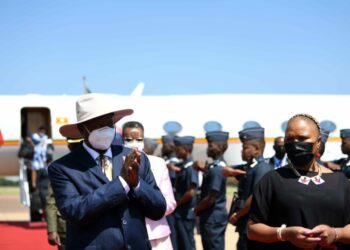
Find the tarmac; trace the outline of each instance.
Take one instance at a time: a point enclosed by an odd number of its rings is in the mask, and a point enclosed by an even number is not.
[[[20,204],[20,199],[19,195],[0,195],[0,222],[15,222],[20,221],[24,222],[29,221],[29,208],[26,207]],[[230,224],[229,223],[226,230],[225,239],[225,250],[236,250],[236,243],[238,239],[238,235],[235,231],[235,227]],[[199,234],[195,233],[196,250],[203,250],[201,242],[201,238]],[[232,198],[228,196],[228,203],[227,207],[229,207]],[[5,187],[0,187],[1,190]]]
[[[19,195],[13,196],[15,195],[1,195],[0,198],[0,221],[12,222],[23,221],[29,221],[29,208],[24,206],[20,204],[20,199]]]

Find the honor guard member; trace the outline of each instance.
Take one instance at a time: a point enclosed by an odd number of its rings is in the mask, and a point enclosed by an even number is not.
[[[175,184],[176,176],[176,172],[178,172],[182,170],[176,166],[179,164],[179,160],[176,156],[175,151],[174,137],[169,135],[165,135],[161,138],[163,146],[161,150],[162,157],[165,161],[169,170],[169,174],[174,188]]]
[[[328,139],[329,135],[329,131],[321,128],[321,142],[318,154],[317,153],[317,157],[316,159],[317,163],[322,164],[320,165],[325,165],[325,164],[321,159],[321,158],[323,155],[325,151],[325,145]]]
[[[144,138],[144,147],[143,151],[148,155],[154,155],[155,152],[158,146],[157,142],[154,140],[150,138]]]
[[[46,214],[47,227],[48,237],[48,241],[50,245],[57,245],[59,250],[66,250],[65,244],[66,238],[66,222],[63,218],[57,207],[52,188],[50,183],[47,190],[46,204],[46,210],[45,208]],[[70,151],[72,151],[78,148],[82,139],[73,139],[67,138],[68,147]]]
[[[341,146],[342,153],[347,155],[347,157],[336,160],[332,162],[329,162],[325,163],[327,167],[333,170],[334,171],[341,171],[345,174],[347,178],[350,178],[350,129],[344,129],[340,130],[340,136],[342,141]]]
[[[177,165],[179,164],[179,160],[176,156],[175,151],[175,145],[173,140],[173,136],[167,135],[165,135],[161,137],[162,145],[161,151],[162,157],[165,161],[167,165],[169,171],[169,175],[172,185],[175,198],[176,196],[176,191],[175,187],[176,179],[176,173],[181,170]],[[171,231],[171,235],[170,235],[173,248],[173,250],[178,250],[177,241],[177,233],[175,219],[175,215],[174,213],[167,215],[167,220]]]
[[[194,211],[200,218],[200,230],[203,248],[205,250],[224,250],[225,246],[225,231],[227,224],[226,195],[226,177],[222,175],[222,169],[227,165],[223,157],[224,152],[226,151],[228,146],[227,142],[229,133],[221,131],[206,132],[206,138],[208,142],[207,156],[213,159],[213,163],[208,166],[207,170],[204,174],[203,183],[201,189],[201,199]]]
[[[198,186],[198,172],[193,168],[193,164],[192,153],[194,140],[195,138],[191,136],[186,136],[182,137],[174,137],[174,141],[176,148],[175,152],[177,157],[183,162],[181,166],[182,171],[178,173],[176,184],[176,193],[177,207],[175,211],[178,241],[178,249],[185,250],[195,250],[194,230],[195,224],[195,219],[194,208],[196,204],[196,194]]]
[[[275,152],[275,155],[269,159],[268,158],[268,163],[269,163],[275,168],[273,169],[277,169],[288,164],[287,160],[287,156],[284,147],[284,137],[280,136],[275,138],[273,148]]]
[[[255,186],[266,173],[274,168],[264,160],[263,154],[265,146],[264,133],[264,128],[260,127],[255,128],[248,128],[239,132],[239,137],[242,143],[242,160],[247,163],[244,169],[247,173],[239,178],[238,189],[238,195],[233,213],[229,218],[229,222],[234,225],[236,225],[236,230],[239,234],[239,239],[237,243],[237,250],[248,250],[247,241],[246,225],[248,220],[248,214],[252,199],[252,193]]]

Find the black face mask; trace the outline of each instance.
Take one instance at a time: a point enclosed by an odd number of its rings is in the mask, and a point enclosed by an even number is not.
[[[313,151],[313,147],[314,143],[310,142],[286,142],[284,146],[288,157],[292,164],[296,166],[303,166],[307,165],[313,160],[315,156],[312,151]]]

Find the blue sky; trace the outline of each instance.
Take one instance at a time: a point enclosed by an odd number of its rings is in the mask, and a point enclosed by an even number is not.
[[[257,93],[350,94],[349,72],[350,66],[350,0],[288,0],[214,1],[210,0],[192,1],[187,0],[167,1],[117,1],[113,0],[95,1],[90,0],[34,1],[0,1],[0,94],[22,94],[29,93],[52,94],[82,94],[82,76],[87,76],[91,91],[125,94],[129,94],[140,81],[145,82],[144,95],[192,94],[213,93]]]

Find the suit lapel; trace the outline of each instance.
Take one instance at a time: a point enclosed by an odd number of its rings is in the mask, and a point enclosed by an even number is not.
[[[84,161],[79,161],[80,164],[84,166],[82,167],[90,172],[98,179],[103,183],[108,183],[109,181],[105,175],[102,171],[101,168],[86,150],[85,150],[82,145],[77,151],[77,159],[84,159]],[[123,157],[127,155],[129,149],[125,148],[121,146],[113,146],[113,144],[111,148],[112,150],[112,155],[113,175],[113,179],[120,175],[120,171],[122,167],[124,162],[124,158]]]
[[[85,169],[93,174],[97,179],[103,183],[105,183],[109,182],[109,181],[102,171],[101,168],[86,150],[85,150],[82,145],[78,150],[77,148],[77,158],[79,161],[79,162],[83,167]],[[83,159],[82,161],[79,159]]]
[[[112,151],[112,155],[113,173],[113,179],[120,175],[120,171],[123,165],[124,161],[124,160],[123,156],[127,155],[123,153],[123,147],[119,146],[113,146],[111,147]]]

